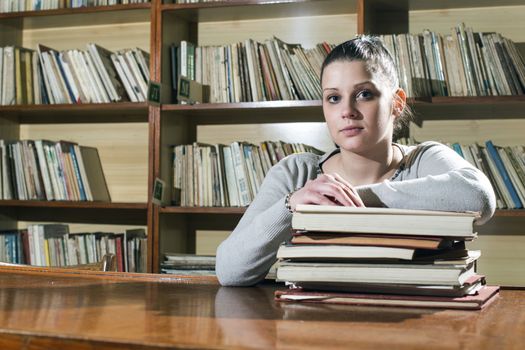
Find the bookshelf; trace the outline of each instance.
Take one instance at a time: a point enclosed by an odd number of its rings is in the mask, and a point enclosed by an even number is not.
[[[132,228],[146,228],[151,225],[148,202],[150,165],[150,140],[153,130],[150,120],[151,109],[147,103],[123,102],[96,104],[14,105],[0,107],[0,138],[13,140],[44,139],[55,141],[66,140],[97,148],[111,198],[111,202],[41,201],[0,200],[0,230],[24,228],[33,223],[61,222],[69,224],[71,233],[104,231],[120,232]],[[138,47],[148,52],[153,52],[152,3],[7,13],[0,13],[0,46],[13,45],[33,49],[42,44],[57,50],[84,49],[88,43],[96,43],[113,51],[128,48]]]
[[[275,101],[189,105],[171,104],[169,45],[185,40],[201,45],[217,45],[237,42],[249,38],[260,41],[276,36],[285,41],[311,47],[320,42],[339,43],[359,33],[391,34],[396,33],[418,33],[427,28],[444,34],[461,21],[479,31],[497,31],[516,42],[521,52],[525,54],[525,38],[522,25],[525,8],[521,0],[507,0],[496,2],[485,0],[438,1],[324,0],[239,0],[186,4],[165,3],[159,0],[150,3],[0,14],[0,45],[18,45],[34,49],[38,42],[59,50],[85,47],[91,41],[111,50],[138,47],[150,52],[151,79],[162,85],[162,106],[151,106],[146,103],[119,103],[72,105],[0,106],[0,137],[8,139],[66,139],[98,148],[112,199],[110,204],[57,202],[0,201],[0,226],[4,228],[23,227],[26,223],[46,219],[88,225],[135,225],[148,227],[149,272],[157,272],[165,251],[196,253],[199,237],[225,237],[235,226],[246,208],[193,208],[153,204],[150,197],[153,181],[157,176],[165,181],[170,199],[172,146],[196,141],[214,143],[240,140],[255,141],[272,139],[308,143],[323,149],[330,148],[330,140],[324,130],[321,101]],[[522,95],[492,97],[434,97],[411,99],[410,103],[417,113],[416,124],[411,126],[410,133],[418,139],[438,139],[464,142],[492,140],[503,145],[521,143],[525,122],[525,99]],[[504,258],[506,246],[498,241],[525,243],[522,228],[524,211],[499,210],[490,224],[480,232],[480,243],[490,246],[495,241],[498,249],[490,264],[500,259],[500,265],[509,262]],[[524,267],[523,259],[512,258]],[[525,285],[522,277],[517,283]],[[514,284],[512,275],[507,280]]]
[[[485,0],[443,1],[292,1],[274,2],[246,0],[195,4],[157,4],[157,78],[166,86],[170,86],[169,45],[184,39],[199,45],[218,45],[236,42],[249,38],[260,41],[276,36],[287,42],[299,43],[308,48],[319,42],[337,43],[352,37],[357,33],[391,34],[398,33],[418,33],[427,28],[443,34],[450,34],[450,28],[462,22],[478,31],[495,31],[515,41],[521,52],[525,52],[525,41],[520,24],[525,13],[523,2],[511,0],[496,3]],[[318,131],[323,120],[321,101],[276,101],[190,105],[169,105],[170,97],[167,93],[156,117],[154,175],[170,183],[171,169],[171,146],[195,141],[213,143],[241,140],[256,142],[264,138],[280,139],[279,127],[284,130],[299,125],[301,132],[293,133],[297,138],[308,125]],[[413,99],[409,101],[416,113],[416,123],[411,126],[410,134],[420,139],[442,139],[446,136],[460,142],[483,141],[491,138],[502,145],[523,143],[519,139],[525,127],[523,108],[525,104],[524,96],[498,96],[494,97],[433,97]],[[243,208],[178,207],[167,205],[153,210],[154,232],[153,271],[157,271],[165,251],[196,253],[198,237],[227,237],[244,212]],[[520,229],[525,213],[519,210],[498,210],[493,220],[480,230],[480,246],[497,246],[481,264],[489,266],[487,274],[502,284],[525,285],[525,281],[513,268],[498,281],[497,271],[509,263],[525,264],[512,249],[504,244],[492,244],[502,237],[502,241],[525,244],[525,237]],[[327,145],[326,135],[318,133],[309,140],[312,145]],[[440,125],[437,130],[433,123]]]

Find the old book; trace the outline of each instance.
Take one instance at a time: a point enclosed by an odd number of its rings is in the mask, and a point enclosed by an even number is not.
[[[90,54],[95,64],[95,66],[112,101],[120,101],[127,98],[124,87],[119,79],[111,58],[112,52],[96,44],[90,43],[87,45],[89,54]]]
[[[177,269],[186,270],[190,269],[199,270],[215,270],[215,257],[208,255],[181,254],[175,253],[165,253],[165,260],[163,263],[164,266],[173,269]]]
[[[417,296],[350,293],[314,292],[299,290],[279,290],[275,292],[275,301],[294,302],[321,303],[359,305],[387,306],[408,307],[439,308],[452,309],[478,310],[488,305],[497,298],[499,290],[499,286],[484,286],[477,294],[458,297],[426,296]]]
[[[464,284],[466,280],[475,274],[473,262],[455,265],[443,264],[444,265],[408,263],[404,264],[394,263],[325,263],[291,262],[281,262],[277,272],[277,280],[291,282],[317,282],[360,283],[384,283],[430,285],[449,285],[460,286]]]
[[[471,239],[477,235],[473,232],[473,222],[480,214],[472,212],[454,212],[381,208],[373,208],[334,206],[306,205],[298,205],[292,219],[292,228],[296,230],[321,231],[334,232],[334,231],[345,232],[374,233],[431,236],[456,237]]]
[[[290,287],[302,289],[306,291],[317,291],[342,292],[390,294],[415,295],[442,296],[455,297],[464,296],[468,294],[472,295],[479,291],[486,283],[485,276],[476,274],[469,278],[461,285],[428,285],[381,283],[348,283],[326,282],[321,283],[315,282],[303,282],[290,284]]]
[[[92,197],[92,201],[103,201],[110,202],[110,194],[108,189],[98,151],[96,148],[84,146],[80,146],[80,155],[86,173],[87,181]],[[76,154],[77,158],[78,160],[78,154]]]
[[[439,250],[434,250],[394,247],[360,245],[362,246],[347,245],[312,244],[308,245],[281,245],[277,252],[277,259],[288,259],[306,261],[339,261],[380,260],[405,260],[409,261],[413,260],[431,262],[436,259],[447,259],[452,258],[459,259],[467,257],[468,253],[465,249],[464,242],[459,242],[456,246]]]
[[[433,249],[446,248],[452,246],[453,240],[440,237],[435,237],[429,236],[423,237],[419,236],[397,235],[371,234],[352,234],[324,232],[295,231],[290,243],[297,244],[334,244],[367,245],[377,246],[396,247],[427,249]]]

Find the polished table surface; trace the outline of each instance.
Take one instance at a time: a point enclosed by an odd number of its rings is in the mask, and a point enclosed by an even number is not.
[[[33,268],[10,268],[0,267],[0,349],[55,349],[70,348],[75,349],[212,348],[257,348],[308,349],[312,348],[381,349],[525,349],[525,290],[502,290],[498,299],[483,311],[462,311],[444,310],[288,303],[276,303],[273,299],[274,289],[284,287],[268,283],[249,288],[232,288],[220,287],[213,278],[179,278],[162,275],[132,274],[125,276],[114,273],[65,271]]]

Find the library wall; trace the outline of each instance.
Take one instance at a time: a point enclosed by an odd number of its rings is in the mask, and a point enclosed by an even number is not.
[[[297,142],[307,144],[315,147],[326,152],[334,147],[330,137],[325,123],[313,123],[279,123],[257,124],[216,125],[202,125],[197,127],[197,141],[207,143],[218,143],[229,144],[235,141],[247,141],[257,144],[260,142],[269,140],[274,141]]]
[[[292,43],[299,43],[308,48],[312,47],[324,41],[336,44],[354,37],[356,33],[357,25],[357,16],[353,14],[341,15],[279,18],[259,20],[208,22],[200,23],[198,30],[199,34],[198,39],[198,45],[219,45],[237,42],[246,39],[253,39],[258,41],[262,41],[272,38],[274,35],[285,42]]]
[[[22,45],[29,48],[35,48],[40,43],[51,47],[57,50],[76,49],[85,49],[86,43],[95,43],[112,50],[137,47],[150,52],[150,27],[148,11],[124,11],[118,12],[97,13],[96,16],[90,15],[81,15],[56,18],[52,16],[40,18],[29,18],[24,21]]]

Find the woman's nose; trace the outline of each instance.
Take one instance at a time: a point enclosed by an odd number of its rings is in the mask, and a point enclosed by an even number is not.
[[[355,119],[359,114],[359,113],[355,105],[355,102],[351,101],[344,104],[342,105],[344,106],[341,112],[341,114],[342,118],[347,119]]]

